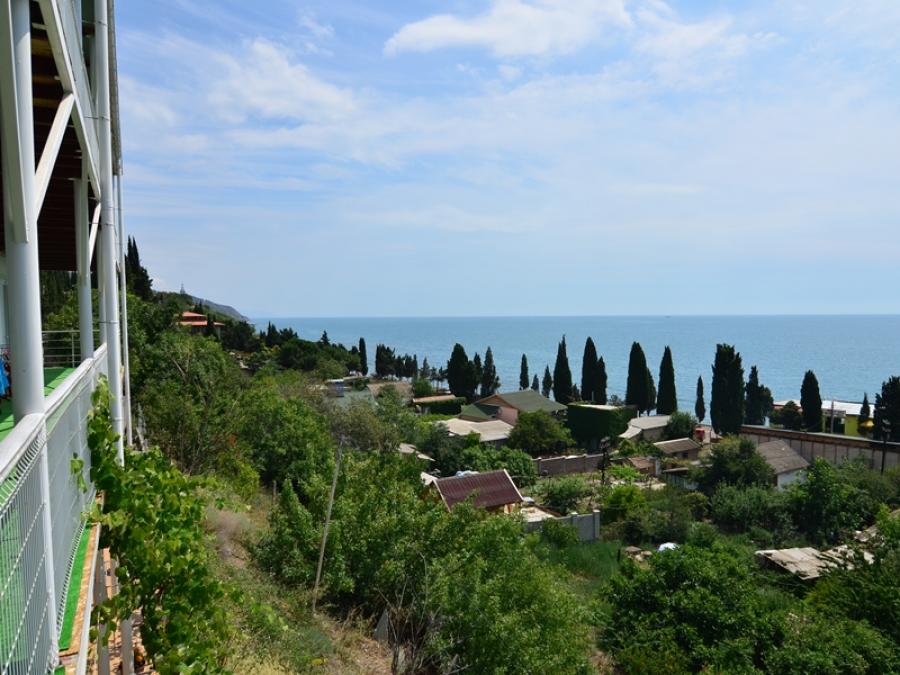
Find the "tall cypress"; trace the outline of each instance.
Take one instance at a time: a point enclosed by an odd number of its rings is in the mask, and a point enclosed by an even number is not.
[[[817,377],[811,369],[805,373],[801,388],[801,397],[800,402],[804,427],[808,431],[821,432],[823,428],[822,402]]]
[[[706,411],[704,393],[704,386],[702,376],[698,376],[696,389],[695,414],[699,422],[702,422],[706,415]]]
[[[477,381],[474,367],[461,344],[457,343],[454,347],[447,365],[447,381],[451,392],[456,396],[465,398],[470,401],[474,398]]]
[[[549,398],[551,392],[554,384],[553,379],[550,372],[549,366],[545,366],[545,369],[542,381],[542,390],[541,392],[544,397]]]
[[[757,366],[753,365],[751,368],[745,390],[745,408],[744,423],[751,425],[762,425],[764,422],[765,413],[764,409],[765,405],[765,393],[764,388],[760,385]]]
[[[477,388],[480,383],[482,379],[483,371],[483,367],[482,360],[480,355],[477,351],[471,361],[474,377],[474,381]]]
[[[596,381],[594,389],[594,397],[595,402],[602,405],[606,405],[608,401],[607,394],[607,374],[604,360],[601,356],[597,363],[595,373],[596,377]]]
[[[540,389],[540,384],[538,375],[535,373],[532,380],[531,385],[531,389],[537,393]]]
[[[670,347],[666,345],[660,366],[658,396],[656,402],[656,414],[669,415],[677,411],[677,400],[675,380],[675,374],[672,353]]]
[[[360,371],[363,375],[367,375],[369,370],[367,357],[366,344],[364,337],[360,337],[358,347],[360,359]]]
[[[573,388],[573,382],[568,360],[565,336],[564,335],[558,346],[558,350],[553,375],[553,390],[554,398],[558,403],[567,404],[572,400]]]
[[[500,387],[500,382],[495,365],[492,350],[489,345],[486,351],[482,372],[481,383],[481,390],[480,394],[483,399],[492,395],[498,391]]]
[[[858,423],[861,427],[862,423],[868,421],[871,417],[871,409],[869,401],[866,392],[863,399],[860,413],[858,417]]]
[[[592,402],[596,400],[596,395],[595,390],[597,382],[597,375],[596,371],[598,358],[595,344],[590,336],[586,340],[583,355],[583,359],[581,377],[581,387],[580,391],[581,397],[584,401]]]
[[[740,430],[744,414],[744,391],[743,370],[741,356],[732,345],[718,344],[714,364],[712,369],[713,373],[710,407],[710,416],[714,430],[719,434],[738,434]]]
[[[900,377],[892,376],[882,384],[881,394],[876,393],[873,420],[873,437],[879,440],[886,439],[895,442],[900,441]]]
[[[524,390],[528,388],[529,384],[529,376],[527,358],[523,352],[521,359],[520,373],[520,377],[519,382],[520,390]]]
[[[633,342],[630,353],[628,371],[625,401],[626,405],[635,406],[639,412],[647,409],[648,396],[647,367],[645,354],[638,342]]]
[[[644,405],[645,406],[644,411],[648,414],[652,411],[656,404],[657,394],[651,370],[647,367],[646,369],[647,395]]]

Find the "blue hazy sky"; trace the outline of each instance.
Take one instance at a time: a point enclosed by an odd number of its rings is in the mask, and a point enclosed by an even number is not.
[[[331,0],[294,1],[145,0],[117,3],[120,85],[125,156],[125,220],[159,288],[188,291],[266,316],[806,313],[900,313],[900,3],[895,0],[712,1],[610,0]]]

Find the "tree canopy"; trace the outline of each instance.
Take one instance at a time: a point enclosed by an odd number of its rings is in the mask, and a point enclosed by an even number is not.
[[[652,406],[649,400],[649,381],[647,376],[648,370],[645,354],[638,342],[633,342],[629,358],[627,382],[625,400],[626,405],[633,405],[640,411],[649,410]]]
[[[657,414],[666,415],[670,415],[678,410],[675,380],[675,374],[672,353],[670,347],[666,345],[661,362],[659,373],[658,394],[656,404],[656,410]]]
[[[523,353],[521,358],[519,382],[519,386],[520,390],[524,390],[528,388],[530,383],[528,364],[527,360],[527,356]]]
[[[566,340],[564,335],[559,344],[554,368],[552,385],[554,398],[558,403],[567,404],[572,400],[573,388],[573,383],[572,376],[567,355]]]
[[[713,428],[719,434],[739,434],[744,416],[744,373],[740,354],[731,345],[718,344],[715,359],[712,370],[713,374],[710,407],[710,415]]]
[[[591,402],[596,401],[596,387],[598,383],[598,376],[597,372],[598,362],[598,357],[595,345],[591,337],[587,337],[585,344],[582,363],[581,382],[581,388],[580,392],[583,400]]]
[[[706,415],[706,411],[704,393],[704,388],[702,376],[698,376],[696,388],[696,395],[694,411],[697,418],[701,423]]]
[[[478,384],[475,367],[468,357],[462,344],[456,343],[447,366],[447,379],[450,390],[454,395],[465,399],[470,402],[474,399],[476,388]]]
[[[811,369],[805,372],[801,389],[800,406],[802,414],[804,428],[809,431],[817,432],[821,432],[823,428],[823,422],[822,401],[819,389],[819,384],[816,375]]]

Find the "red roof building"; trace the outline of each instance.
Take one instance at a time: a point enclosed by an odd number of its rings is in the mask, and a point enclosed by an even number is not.
[[[488,510],[509,513],[517,509],[524,499],[505,469],[504,469],[481,473],[468,473],[463,475],[437,479],[435,487],[448,509],[471,498],[474,506]]]

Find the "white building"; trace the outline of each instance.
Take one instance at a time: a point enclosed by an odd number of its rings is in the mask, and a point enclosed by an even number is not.
[[[775,476],[775,486],[779,490],[796,481],[805,479],[805,471],[810,464],[786,443],[780,440],[774,440],[758,445],[757,450],[763,457],[772,469]]]
[[[0,5],[0,145],[2,152],[3,251],[0,255],[0,342],[11,373],[12,397],[0,405],[0,663],[0,673],[47,673],[60,663],[59,643],[69,642],[66,666],[80,674],[86,670],[93,593],[69,583],[74,568],[86,571],[87,586],[103,597],[107,575],[98,562],[98,528],[84,534],[83,511],[94,502],[93,486],[82,492],[71,469],[73,456],[85,462],[82,474],[87,480],[90,461],[85,430],[93,390],[100,376],[109,374],[112,422],[121,439],[130,437],[123,233],[120,198],[121,159],[115,62],[114,18],[106,0],[4,0]],[[69,336],[68,361],[53,371],[52,391],[45,395],[45,368],[67,357],[51,350],[42,332],[40,271],[59,270],[76,272],[80,328]],[[74,592],[84,628],[76,635],[61,635],[67,599]],[[92,307],[91,269],[96,270],[99,303]],[[130,649],[130,625],[121,626],[125,650]],[[132,671],[131,658],[122,659],[126,674]],[[99,337],[94,341],[94,316],[98,316]],[[100,665],[109,658],[100,648]],[[87,537],[86,552],[78,545]]]

